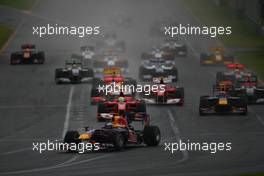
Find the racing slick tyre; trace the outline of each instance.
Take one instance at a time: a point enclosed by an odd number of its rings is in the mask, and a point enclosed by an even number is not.
[[[44,64],[45,60],[45,54],[42,50],[41,52],[38,52],[37,57],[39,65],[40,64]]]
[[[178,74],[178,70],[175,68],[169,71],[169,75],[172,75],[176,77],[177,78],[173,78],[172,81],[173,82],[177,82],[178,80],[179,75]]]
[[[20,59],[18,54],[14,53],[11,54],[10,63],[11,65],[15,65],[20,63]]]
[[[139,72],[139,79],[143,81],[147,81],[152,79],[150,78],[151,79],[145,78],[143,77],[146,75],[151,75],[152,78],[152,75],[156,72],[152,69],[146,69],[145,67],[141,66],[140,65]]]
[[[61,84],[62,82],[61,83],[60,78],[63,78],[64,76],[63,70],[61,69],[56,69],[55,72],[55,80],[56,84]]]
[[[144,101],[141,101],[137,107],[136,112],[145,113],[146,113],[146,105]]]
[[[95,88],[92,88],[91,93],[91,97],[97,97],[101,96],[99,90]]]
[[[207,97],[209,96],[202,96],[200,97],[199,110],[199,114],[200,116],[204,116],[207,114],[203,112],[205,111],[203,111],[202,108],[207,107]]]
[[[246,109],[243,113],[239,114],[245,116],[248,114],[248,110]]]
[[[97,114],[108,113],[109,113],[109,112],[105,104],[103,103],[99,103],[97,107]],[[97,118],[97,121],[100,122],[104,122],[107,120],[103,118]]]
[[[98,107],[97,112],[100,113],[109,113],[105,104],[104,103],[100,103],[99,105],[98,103]]]
[[[247,104],[247,99],[243,98],[241,98],[241,102],[240,100],[237,105],[240,107],[246,109],[241,113],[239,114],[241,115],[247,115],[248,111]]]
[[[223,81],[223,76],[222,72],[217,72],[216,75],[216,83],[218,83],[222,81]]]
[[[67,133],[65,135],[64,139],[64,143],[70,144],[73,143],[77,145],[82,141],[79,139],[79,137],[80,135],[78,131],[67,131]],[[76,152],[78,151],[73,151],[69,149],[67,150],[70,152]]]
[[[94,73],[93,69],[87,69],[87,71],[82,71],[82,77],[86,78],[89,77],[93,78],[94,77]]]
[[[124,149],[125,145],[125,140],[123,136],[121,135],[123,134],[118,133],[114,135],[113,138],[113,142],[114,148],[116,151],[120,151]]]
[[[178,89],[175,94],[174,97],[176,98],[180,98],[181,100],[179,104],[177,105],[182,106],[184,105],[184,97],[185,97],[184,93],[184,89],[185,88],[182,87],[178,88]]]
[[[159,143],[161,139],[160,129],[156,126],[145,126],[144,130],[143,131],[143,135],[144,143],[148,146],[157,146]]]
[[[200,65],[205,65],[204,62],[206,59],[207,61],[208,55],[204,53],[201,53],[200,56]]]
[[[199,107],[199,116],[205,116],[206,115]]]
[[[96,105],[97,103],[92,101],[92,98],[95,97],[100,97],[101,95],[98,89],[94,88],[92,88],[91,91],[91,105]]]
[[[93,89],[94,88],[98,88],[99,86],[103,86],[104,84],[104,82],[99,78],[94,78],[92,82]]]

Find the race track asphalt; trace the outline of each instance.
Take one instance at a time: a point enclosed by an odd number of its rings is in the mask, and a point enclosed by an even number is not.
[[[171,175],[187,176],[198,175],[227,175],[241,173],[264,172],[264,162],[263,140],[264,132],[264,111],[263,106],[251,106],[247,116],[232,115],[228,116],[213,116],[199,117],[198,111],[199,96],[210,94],[216,71],[225,70],[221,67],[201,67],[199,63],[199,54],[212,46],[220,45],[218,40],[202,36],[188,36],[183,39],[188,46],[188,56],[184,58],[177,58],[176,61],[180,77],[179,84],[185,87],[186,100],[184,107],[166,106],[149,106],[148,111],[151,116],[152,123],[160,127],[162,135],[162,141],[158,147],[151,148],[143,147],[133,148],[120,152],[100,152],[80,154],[57,152],[45,152],[41,154],[32,150],[32,142],[61,139],[66,129],[77,129],[87,125],[93,127],[101,126],[95,120],[96,107],[89,104],[91,84],[65,85],[56,85],[54,81],[54,69],[63,66],[64,60],[72,54],[78,52],[80,46],[90,42],[90,37],[82,38],[66,36],[52,36],[41,38],[32,35],[32,26],[40,26],[49,23],[53,24],[84,25],[101,25],[104,29],[116,31],[120,39],[124,39],[127,45],[127,50],[125,55],[129,61],[130,76],[137,79],[141,53],[149,49],[162,40],[158,38],[150,38],[149,29],[152,23],[164,17],[171,17],[180,23],[196,25],[201,23],[181,1],[167,0],[148,0],[140,1],[118,0],[39,0],[31,13],[24,13],[4,7],[0,7],[0,21],[5,21],[7,17],[15,24],[23,22],[12,40],[0,59],[0,151],[0,175],[37,175],[41,176],[52,175],[64,176],[71,175],[146,175],[158,176]],[[192,151],[170,153],[164,150],[164,142],[175,142],[181,140],[197,142],[232,142],[232,150],[228,152],[219,152],[215,153]],[[47,59],[45,65],[21,65],[13,66],[9,65],[9,58],[10,52],[18,50],[21,43],[35,43],[38,49],[46,51]],[[117,12],[122,12],[133,19],[132,27],[116,26],[110,22]]]

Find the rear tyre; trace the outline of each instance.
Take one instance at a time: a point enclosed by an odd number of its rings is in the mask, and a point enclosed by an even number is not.
[[[202,96],[200,97],[199,110],[199,115],[201,116],[205,116],[206,114],[206,112],[205,114],[203,110],[201,110],[201,109],[207,106],[207,97],[209,96]]]
[[[20,60],[17,54],[13,53],[11,55],[10,61],[10,65],[14,65],[18,64],[18,60],[19,62]]]
[[[199,111],[199,116],[205,116],[206,115],[200,108]]]
[[[64,139],[64,143],[70,144],[74,143],[74,144],[78,145],[81,141],[79,138],[80,135],[78,131],[68,131],[65,135]],[[69,152],[78,152],[76,151],[75,151],[68,149]]]
[[[62,82],[60,80],[61,77],[62,79],[63,75],[63,70],[61,69],[56,69],[55,72],[55,80],[56,84],[61,84]]]
[[[141,113],[146,113],[146,105],[144,101],[141,101],[138,105],[136,111],[136,112]]]
[[[124,149],[125,145],[125,141],[123,136],[120,134],[116,134],[115,136],[114,134],[113,144],[116,151],[120,151]]]
[[[205,65],[204,62],[208,56],[206,55],[208,54],[202,53],[200,55],[200,65]]]
[[[105,113],[109,113],[109,112],[105,104],[103,103],[99,103],[97,107],[97,114]],[[103,118],[97,118],[97,121],[100,122],[104,122],[107,120]]]
[[[44,64],[45,60],[45,53],[42,51],[38,53],[38,59],[40,64]]]
[[[143,135],[144,143],[148,146],[157,146],[159,143],[161,138],[160,129],[156,126],[146,126],[143,131]]]

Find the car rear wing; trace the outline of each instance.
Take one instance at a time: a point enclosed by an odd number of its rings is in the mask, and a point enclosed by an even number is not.
[[[112,67],[110,68],[104,68],[103,73],[105,75],[111,75],[115,76],[116,75],[120,75],[121,73],[121,68],[117,67]]]
[[[141,121],[145,123],[148,123],[149,121],[149,116],[145,113],[147,112],[140,112],[138,111],[138,107],[140,104],[140,102],[138,101],[134,101],[132,102],[127,102],[126,105],[126,114],[127,118],[131,121]],[[108,110],[104,113],[102,114],[106,115],[108,114],[112,116],[118,115],[118,106],[117,102],[106,102],[106,110]]]
[[[72,59],[68,59],[65,61],[65,65],[74,65],[72,64],[78,65],[82,65],[82,62],[80,58],[70,58]]]
[[[20,46],[22,47],[21,48],[22,50],[27,49],[35,49],[36,48],[35,45],[31,44],[24,44]]]
[[[221,47],[211,47],[210,50],[214,52],[223,52],[225,50]]]
[[[95,50],[95,47],[93,46],[81,46],[80,49],[82,51],[88,50],[93,51]]]
[[[161,83],[161,79],[163,82],[164,83],[171,83],[172,82],[172,78],[168,77],[153,77],[152,82],[155,83],[159,83],[157,84]]]
[[[233,89],[233,83],[232,85],[230,81],[223,81],[225,82],[221,82],[217,84],[213,85],[213,94],[220,93],[218,92],[226,93]]]
[[[227,64],[227,68],[233,70],[244,70],[245,69],[245,65],[243,64]]]

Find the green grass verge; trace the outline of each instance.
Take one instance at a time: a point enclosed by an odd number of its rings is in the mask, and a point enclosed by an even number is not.
[[[36,0],[0,0],[0,5],[10,6],[11,7],[21,10],[31,10],[31,9],[33,6]]]
[[[215,5],[214,1],[210,0],[184,0],[185,3],[192,11],[205,25],[212,26],[232,26],[232,34],[228,36],[222,36],[219,38],[227,48],[246,48],[244,49],[253,48],[258,48],[258,51],[240,52],[236,52],[234,53],[239,62],[246,64],[249,68],[256,71],[261,79],[264,79],[264,36],[258,35],[248,20],[244,20],[236,18],[234,12],[229,8],[225,6],[221,6]]]
[[[250,23],[250,21],[244,20],[243,20],[236,18],[233,11],[225,6],[219,6],[215,5],[214,1],[210,0],[186,0],[185,2],[191,9],[196,16],[205,24],[211,26],[231,26],[232,28],[232,34],[227,36],[220,37],[224,44],[230,47],[245,47],[260,48],[264,48],[264,36],[260,37]]]
[[[12,34],[13,33],[13,29],[9,28],[10,27],[0,26],[0,49],[2,48]]]
[[[264,176],[263,172],[262,174],[260,173],[256,173],[258,174],[252,174],[240,175],[241,176]]]

